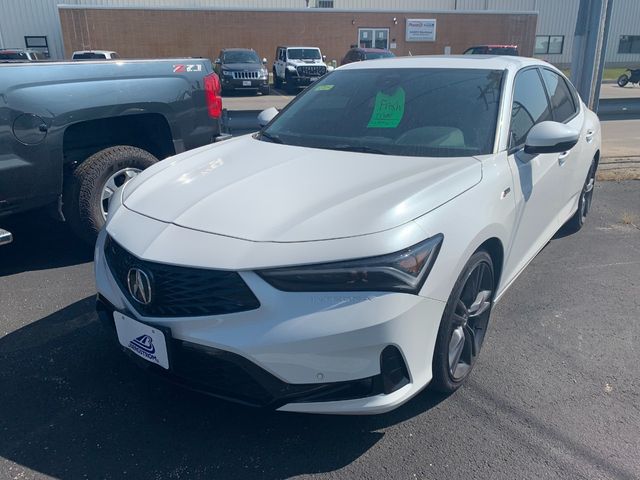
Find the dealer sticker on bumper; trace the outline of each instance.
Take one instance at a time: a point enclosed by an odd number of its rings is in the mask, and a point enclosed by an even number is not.
[[[168,356],[165,336],[163,332],[150,326],[137,321],[118,312],[114,312],[114,319],[117,333],[120,344],[151,363],[155,363],[166,369],[169,368]]]

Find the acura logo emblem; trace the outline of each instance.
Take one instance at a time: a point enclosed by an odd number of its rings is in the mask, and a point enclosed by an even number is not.
[[[149,277],[145,272],[138,268],[132,268],[128,271],[127,278],[127,283],[129,291],[134,300],[141,304],[146,305],[151,303],[152,297],[151,281]]]

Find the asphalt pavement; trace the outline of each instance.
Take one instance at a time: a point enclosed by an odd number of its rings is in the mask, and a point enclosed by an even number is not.
[[[343,478],[354,479],[640,479],[640,322],[640,181],[598,183],[592,213],[584,230],[568,237],[561,231],[533,261],[496,307],[481,357],[468,383],[448,398],[426,391],[393,413],[370,417],[346,417],[285,414],[236,406],[170,386],[133,366],[97,321],[93,309],[94,286],[90,251],[68,233],[66,227],[36,213],[10,219],[5,225],[15,233],[15,244],[0,248],[0,479],[54,478],[217,479]]]

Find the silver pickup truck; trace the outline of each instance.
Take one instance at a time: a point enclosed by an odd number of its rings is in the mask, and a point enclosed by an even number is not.
[[[4,216],[48,205],[54,214],[68,222],[76,234],[91,243],[104,223],[109,199],[114,192],[135,175],[158,160],[214,141],[220,137],[222,109],[219,80],[209,60],[192,58],[179,59],[20,63],[0,63],[0,225]],[[10,241],[10,234],[0,232],[0,244]]]

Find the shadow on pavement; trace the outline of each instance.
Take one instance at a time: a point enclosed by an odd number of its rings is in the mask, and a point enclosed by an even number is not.
[[[89,262],[93,260],[93,250],[73,234],[65,223],[54,220],[44,210],[37,210],[23,214],[1,219],[0,226],[12,232],[14,237],[13,243],[0,247],[0,276],[22,272],[69,266]]]
[[[405,406],[389,414],[372,417],[309,416],[251,409],[227,403],[171,386],[135,367],[120,351],[111,333],[96,320],[93,297],[88,297],[0,339],[0,456],[33,470],[58,478],[201,478],[282,478],[301,474],[333,471],[351,463],[377,443],[385,434],[376,430],[412,417],[438,404],[443,398],[425,392]]]

